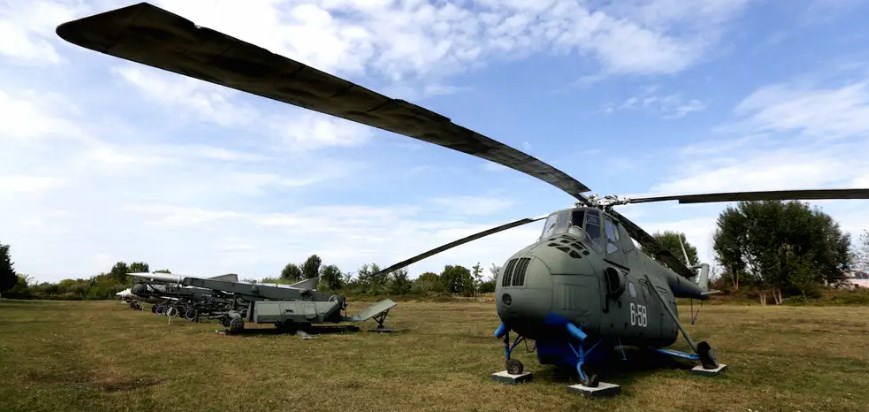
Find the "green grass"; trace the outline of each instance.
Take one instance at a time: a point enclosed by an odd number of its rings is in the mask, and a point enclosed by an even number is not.
[[[869,313],[868,307],[807,307],[707,306],[701,311],[698,325],[689,327],[696,339],[710,341],[729,371],[715,379],[690,375],[685,364],[629,353],[633,360],[604,375],[604,380],[622,385],[622,394],[615,398],[591,400],[567,393],[564,387],[577,379],[550,366],[539,366],[533,353],[517,355],[535,375],[533,383],[517,386],[500,385],[489,381],[490,373],[503,369],[502,348],[492,334],[498,323],[493,304],[467,301],[431,303],[401,302],[386,322],[400,331],[393,334],[354,333],[321,335],[312,340],[271,333],[273,328],[264,325],[262,333],[239,336],[216,335],[217,323],[195,324],[130,310],[118,302],[0,301],[0,370],[5,382],[0,387],[0,411],[108,410],[203,411],[251,410],[256,411],[281,410],[465,410],[720,411],[865,411],[869,402]]]

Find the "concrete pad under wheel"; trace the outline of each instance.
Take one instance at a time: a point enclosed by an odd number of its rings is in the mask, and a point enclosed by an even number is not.
[[[705,376],[716,376],[721,374],[725,370],[727,365],[723,364],[719,364],[718,368],[710,369],[706,369],[701,365],[696,366],[691,369],[692,373]]]
[[[496,372],[491,375],[491,379],[496,382],[506,384],[511,384],[511,385],[523,383],[531,381],[533,376],[531,372],[525,372],[521,374],[513,375],[504,370],[505,371]]]
[[[579,384],[571,385],[566,388],[569,393],[577,393],[587,397],[599,397],[612,396],[620,393],[620,387],[619,385],[603,382],[599,382],[597,387],[589,387]]]

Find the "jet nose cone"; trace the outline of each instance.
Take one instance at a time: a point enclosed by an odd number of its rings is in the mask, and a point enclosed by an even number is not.
[[[136,284],[130,289],[128,291],[133,294],[140,295],[146,292],[147,290],[147,286],[143,284],[139,283],[137,284]]]

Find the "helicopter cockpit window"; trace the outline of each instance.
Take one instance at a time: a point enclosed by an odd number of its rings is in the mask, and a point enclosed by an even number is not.
[[[619,250],[618,241],[618,231],[612,219],[606,216],[604,224],[604,230],[606,235],[607,241],[607,245],[606,250],[608,254],[615,252]]]
[[[560,233],[565,232],[568,228],[570,221],[570,212],[562,212],[558,214],[556,225],[556,232]]]
[[[586,219],[585,230],[589,237],[589,241],[595,249],[600,250],[601,240],[601,230],[600,217],[598,213],[593,213],[591,212],[586,215]]]
[[[566,231],[568,227],[570,219],[570,213],[567,211],[550,215],[545,222],[541,238],[544,237],[550,236],[557,233],[562,233]]]
[[[546,219],[541,237],[546,237],[551,235],[554,233],[558,216],[557,214],[552,214]]]
[[[568,232],[576,236],[582,236],[582,228],[584,220],[585,215],[583,210],[574,210],[571,214],[571,218],[568,227]]]

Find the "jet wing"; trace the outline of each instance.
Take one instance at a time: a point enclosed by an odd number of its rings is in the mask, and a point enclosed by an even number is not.
[[[389,299],[385,299],[370,306],[361,312],[357,314],[347,318],[344,320],[355,322],[361,322],[372,318],[380,314],[389,310],[398,304]]]

